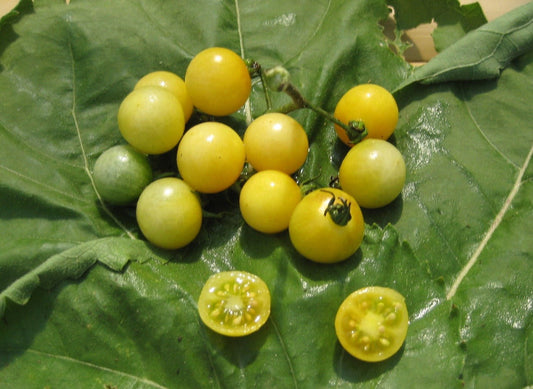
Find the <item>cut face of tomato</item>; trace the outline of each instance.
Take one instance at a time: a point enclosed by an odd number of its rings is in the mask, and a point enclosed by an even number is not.
[[[233,337],[245,336],[259,330],[266,322],[270,314],[271,297],[267,285],[258,276],[242,271],[228,271],[218,273],[210,277],[202,289],[198,302],[198,308],[201,320],[207,327],[220,334]]]
[[[369,362],[376,362],[384,360],[395,354],[401,347],[407,335],[408,323],[408,313],[403,296],[393,289],[376,286],[372,286],[357,290],[348,296],[340,306],[335,319],[335,330],[340,343],[347,352],[358,359]]]

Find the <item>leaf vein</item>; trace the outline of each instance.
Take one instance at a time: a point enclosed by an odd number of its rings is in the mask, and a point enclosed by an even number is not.
[[[31,353],[43,356],[60,360],[66,362],[81,365],[90,368],[110,373],[127,378],[131,379],[151,387],[162,389],[167,389],[166,387],[159,384],[151,380],[120,371],[77,359],[63,355],[53,354],[37,350],[31,349],[26,350]]]
[[[21,173],[6,166],[0,164],[0,168],[15,176],[37,185],[53,192],[61,195],[81,202],[88,203],[89,201],[81,197],[74,196],[73,194],[59,190],[55,187],[53,187]]]
[[[71,41],[69,41],[68,46],[71,63],[72,87],[72,99],[71,114],[74,124],[74,126],[78,140],[83,161],[84,169],[89,179],[91,185],[98,199],[98,201],[103,210],[127,235],[131,239],[135,240],[136,238],[132,232],[128,229],[125,226],[109,209],[106,205],[96,187],[93,176],[90,169],[87,154],[85,150],[77,115],[77,106],[76,97],[77,93],[76,86],[76,71],[75,60]]]
[[[294,385],[294,389],[298,387],[298,385],[293,365],[285,343],[282,337],[278,327],[273,318],[271,314],[270,319],[270,320],[275,331],[277,337],[278,337],[281,347],[284,356],[287,361],[290,373],[293,380]]]
[[[481,242],[465,266],[458,275],[447,294],[447,300],[451,300],[455,295],[460,285],[471,269],[475,265],[483,251],[511,205],[522,184],[522,179],[533,155],[533,145],[529,151],[521,168],[518,174],[514,184],[508,196],[504,202],[502,207],[494,219]]]
[[[503,159],[513,166],[518,167],[515,163],[511,160],[491,141],[483,130],[474,116],[473,112],[472,112],[470,107],[464,94],[464,89],[461,87],[461,91],[463,98],[464,103],[468,114],[474,125],[476,129],[491,148],[495,150]]]

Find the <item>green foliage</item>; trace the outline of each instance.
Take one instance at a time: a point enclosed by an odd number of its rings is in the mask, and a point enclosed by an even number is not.
[[[410,78],[411,67],[390,51],[378,23],[389,15],[385,2],[370,0],[357,1],[269,2],[201,0],[181,3],[158,0],[73,0],[69,6],[60,1],[21,2],[18,12],[0,20],[0,182],[0,356],[1,388],[80,387],[194,388],[199,387],[359,387],[363,388],[434,387],[461,387],[514,388],[532,385],[531,268],[533,245],[529,235],[533,228],[532,141],[533,60],[530,29],[521,30],[521,50],[496,51],[505,69],[498,78],[471,80],[468,75],[425,86],[417,81],[446,69],[469,65],[478,48],[490,43],[482,28],[474,43],[468,35]],[[399,126],[392,140],[405,157],[409,177],[401,198],[382,210],[363,211],[367,225],[362,248],[349,260],[330,267],[312,263],[296,254],[286,233],[264,236],[247,227],[239,214],[235,193],[213,196],[205,205],[207,213],[225,212],[222,219],[207,219],[195,243],[176,251],[155,250],[143,240],[135,224],[134,209],[105,206],[98,200],[91,179],[92,166],[103,150],[122,142],[115,120],[119,104],[140,77],[153,70],[169,70],[183,76],[188,62],[200,50],[213,45],[225,46],[268,67],[282,65],[289,69],[296,85],[309,100],[331,111],[342,94],[354,84],[371,81],[395,91],[401,111]],[[410,314],[410,327],[404,347],[392,359],[376,364],[361,363],[344,352],[336,339],[333,323],[338,306],[350,292],[366,285],[389,286],[404,294]],[[203,284],[213,272],[236,269],[258,274],[268,285],[272,295],[272,314],[264,328],[244,339],[221,337],[201,325],[195,305]],[[311,154],[299,178],[319,177],[320,184],[328,184],[348,149],[337,140],[332,126],[307,110],[294,114],[310,134]],[[248,120],[265,110],[262,89],[256,84],[249,106],[227,120],[242,134]],[[508,37],[521,22],[523,13],[500,20],[498,34]],[[421,1],[404,1],[395,8],[408,21],[408,9]],[[154,161],[158,168],[176,169],[171,158]],[[275,104],[286,102],[282,95],[275,95]],[[430,2],[446,8],[449,2]]]

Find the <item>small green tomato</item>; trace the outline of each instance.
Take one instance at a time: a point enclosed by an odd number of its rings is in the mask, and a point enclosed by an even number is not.
[[[111,148],[102,153],[96,161],[93,170],[93,178],[96,189],[103,200],[111,204],[118,205],[126,205],[135,202],[143,190],[152,181],[152,170],[147,157],[128,145],[119,145]]]

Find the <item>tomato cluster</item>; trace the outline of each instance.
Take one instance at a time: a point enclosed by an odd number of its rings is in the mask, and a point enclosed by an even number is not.
[[[171,72],[157,71],[142,77],[120,105],[117,118],[119,130],[128,145],[117,146],[103,153],[94,165],[94,185],[101,199],[113,204],[136,204],[136,218],[143,236],[154,245],[166,249],[179,249],[193,241],[201,230],[203,217],[201,197],[227,190],[239,182],[239,209],[246,224],[261,233],[274,234],[287,230],[294,249],[305,258],[318,263],[335,263],[351,257],[360,247],[364,234],[363,208],[383,207],[393,201],[402,190],[405,179],[405,164],[399,151],[387,140],[394,131],[398,118],[398,108],[392,95],[379,85],[365,84],[352,88],[340,99],[334,112],[335,128],[340,140],[350,147],[339,169],[338,187],[327,186],[305,192],[293,176],[306,164],[309,147],[307,133],[297,120],[285,113],[269,112],[254,119],[247,127],[242,137],[231,127],[213,118],[232,114],[243,106],[251,94],[251,77],[248,64],[231,50],[215,47],[200,52],[190,62],[183,79]],[[402,344],[407,327],[407,313],[402,296],[389,289],[375,287],[349,296],[339,310],[335,323],[340,342],[352,355],[365,360],[377,361],[394,354]],[[267,320],[270,313],[270,294],[265,283],[256,276],[245,272],[220,272],[209,279],[201,293],[198,306],[201,319],[211,329],[228,336],[242,336],[258,330]],[[153,179],[147,156],[175,152],[177,175]],[[355,145],[349,127],[353,123],[364,126],[367,136]],[[205,119],[195,124],[188,124],[195,109]]]

